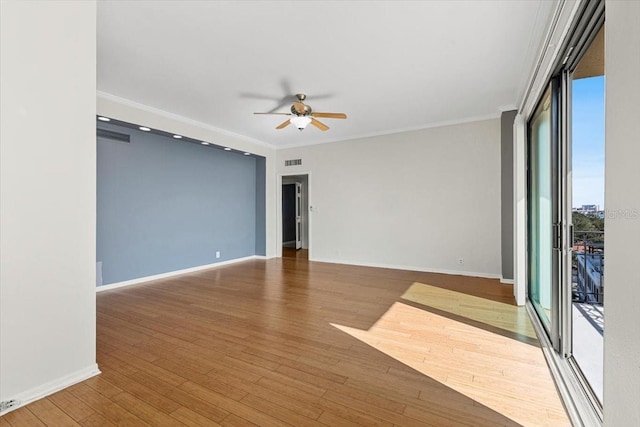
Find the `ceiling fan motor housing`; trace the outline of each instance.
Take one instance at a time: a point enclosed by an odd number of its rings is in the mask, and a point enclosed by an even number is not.
[[[291,113],[297,116],[306,116],[310,115],[312,111],[311,107],[305,104],[296,102],[291,107]]]

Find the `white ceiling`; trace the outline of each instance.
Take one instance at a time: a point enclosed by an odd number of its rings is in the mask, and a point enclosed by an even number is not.
[[[182,116],[279,147],[310,144],[426,127],[438,124],[499,115],[500,109],[515,105],[529,74],[554,4],[544,0],[506,1],[341,1],[323,2],[317,1],[100,1],[98,8],[98,91]],[[273,129],[287,117],[252,115],[256,111],[271,111],[287,96],[299,92],[308,94],[307,102],[315,111],[346,112],[348,120],[322,119],[331,129],[324,133],[311,126],[301,132],[290,126],[282,130]],[[291,99],[277,111],[288,111]]]

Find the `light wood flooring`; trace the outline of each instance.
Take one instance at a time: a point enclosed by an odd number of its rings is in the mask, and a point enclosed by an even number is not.
[[[462,426],[570,425],[562,406],[524,309],[512,305],[512,288],[493,280],[311,262],[294,258],[256,260],[97,294],[97,360],[102,374],[0,417],[1,426],[255,426]]]

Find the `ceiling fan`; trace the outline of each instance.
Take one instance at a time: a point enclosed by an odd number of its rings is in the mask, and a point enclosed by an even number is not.
[[[313,112],[310,106],[303,103],[306,98],[306,94],[300,93],[295,95],[297,99],[297,101],[293,103],[290,109],[290,113],[267,112],[263,113],[257,112],[253,114],[274,115],[280,115],[293,116],[275,128],[278,129],[282,129],[286,127],[290,124],[294,124],[301,132],[308,124],[311,124],[322,131],[327,131],[329,127],[316,119],[317,117],[324,118],[345,119],[347,118],[346,114],[342,113]]]

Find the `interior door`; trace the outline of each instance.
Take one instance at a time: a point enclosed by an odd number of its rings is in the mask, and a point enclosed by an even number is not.
[[[296,181],[295,186],[295,195],[296,193],[295,202],[295,220],[296,232],[295,245],[296,249],[302,249],[302,216],[302,183]]]

